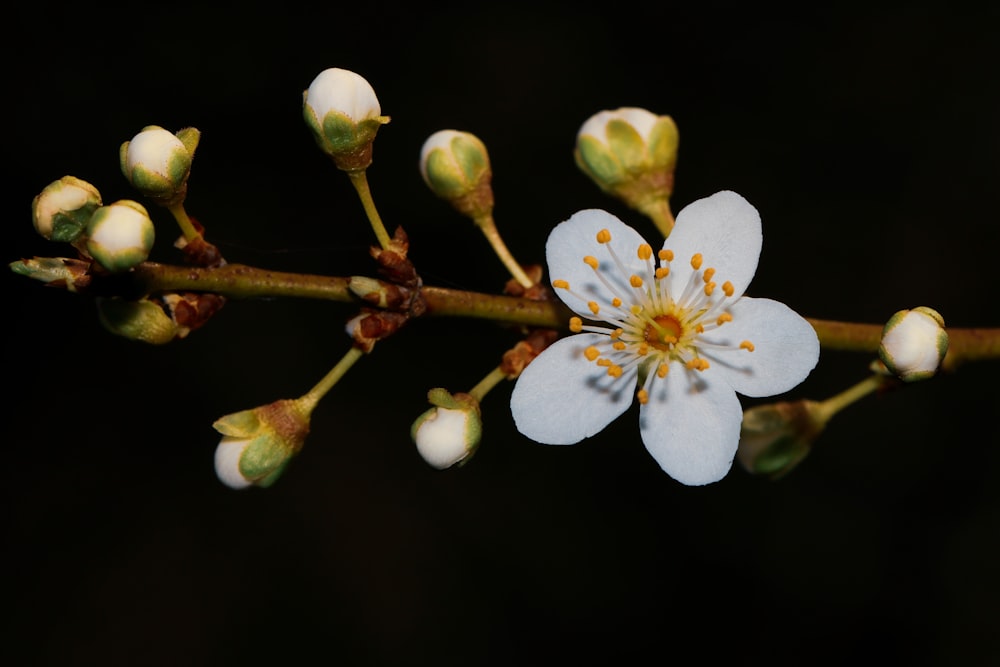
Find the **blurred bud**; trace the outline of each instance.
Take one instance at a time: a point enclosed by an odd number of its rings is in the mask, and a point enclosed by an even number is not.
[[[131,140],[123,143],[119,150],[120,168],[131,185],[144,195],[163,205],[168,206],[184,201],[187,191],[187,183],[193,159],[200,137],[200,132],[194,128],[181,129],[176,135],[158,126],[147,126]]]
[[[352,71],[338,68],[329,68],[320,73],[303,94],[303,113],[305,121],[321,150],[332,157],[338,168],[348,171],[362,170],[368,167],[372,160],[372,145],[379,127],[390,121],[389,117],[381,115],[381,108],[374,90],[367,80]]]
[[[165,344],[179,337],[183,337],[185,333],[164,310],[161,305],[146,298],[136,301],[130,301],[122,299],[97,297],[96,302],[100,322],[109,332],[126,338],[156,345]]]
[[[644,211],[657,200],[667,200],[672,195],[679,137],[676,125],[670,116],[658,116],[644,109],[632,107],[623,107],[616,110],[601,111],[589,118],[578,131],[574,156],[577,166],[604,191],[620,199],[633,208]]]
[[[301,449],[309,432],[310,424],[310,404],[300,399],[296,400],[283,399],[270,404],[224,416],[213,424],[213,428],[223,435],[215,453],[215,470],[219,480],[231,488],[240,489],[251,486],[268,487],[278,479],[290,461]]]
[[[890,372],[906,382],[928,379],[936,373],[947,352],[949,341],[942,316],[936,311],[927,307],[919,307],[911,310],[902,310],[894,314],[885,325],[878,353],[880,358]]]
[[[440,130],[429,137],[422,146],[419,167],[423,179],[434,194],[448,201],[462,214],[475,219],[492,212],[494,199],[491,183],[492,173],[487,149],[480,139],[471,133],[454,130]]]
[[[24,259],[10,263],[9,267],[14,273],[37,280],[54,287],[62,287],[71,292],[75,292],[88,286],[90,282],[90,262],[74,258],[46,257],[36,257],[31,259]]]
[[[453,395],[440,387],[428,392],[428,399],[434,406],[416,419],[411,428],[411,436],[420,454],[428,464],[438,469],[444,469],[457,465],[464,465],[477,449],[481,438],[482,428],[479,402],[468,394],[460,393]]]
[[[792,402],[782,402],[752,407],[744,411],[737,457],[745,469],[752,473],[765,475],[777,479],[789,472],[810,452],[813,443],[825,426],[826,418],[822,411],[822,404],[811,400],[800,400]]]
[[[35,229],[44,238],[54,241],[71,243],[75,241],[83,234],[93,212],[102,205],[101,195],[93,185],[75,177],[67,175],[45,187],[34,199],[32,205],[32,218]]]
[[[88,252],[103,268],[113,273],[125,271],[146,260],[153,246],[155,237],[154,226],[145,208],[139,203],[129,200],[122,200],[97,209],[93,214],[88,225],[86,247]]]

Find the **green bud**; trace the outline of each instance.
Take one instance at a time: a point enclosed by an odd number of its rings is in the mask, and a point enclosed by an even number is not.
[[[937,311],[927,307],[918,307],[911,310],[901,310],[894,314],[885,325],[878,353],[880,358],[890,372],[906,382],[910,382],[928,379],[935,375],[948,350],[949,340],[943,318]]]
[[[186,128],[174,134],[158,126],[146,127],[131,140],[123,143],[119,152],[120,168],[131,185],[144,195],[163,205],[169,206],[183,201],[186,196],[188,179],[194,155],[201,134],[196,128]]]
[[[388,123],[391,118],[381,115],[381,108],[374,90],[367,80],[352,71],[338,68],[329,68],[320,73],[303,93],[303,113],[304,119],[320,149],[333,159],[338,168],[349,171],[363,170],[371,164],[372,146],[377,132],[381,125]]]
[[[476,218],[492,212],[494,200],[491,185],[492,172],[488,152],[482,141],[471,133],[454,130],[440,130],[429,137],[422,146],[419,167],[423,179],[434,194],[450,202],[462,213]]]
[[[441,388],[434,388],[428,394],[428,399],[434,407],[426,411],[416,419],[411,428],[411,436],[420,454],[428,464],[438,469],[445,469],[457,465],[464,465],[478,449],[482,433],[481,413],[478,401],[470,395],[462,393],[453,395]]]
[[[165,344],[179,337],[183,337],[183,331],[165,311],[161,305],[145,298],[137,301],[130,301],[122,299],[97,297],[96,302],[100,322],[109,332],[126,338],[156,345]]]
[[[91,184],[75,177],[67,175],[49,184],[32,201],[32,221],[37,232],[45,238],[54,241],[71,243],[77,240],[84,232],[92,214],[102,203],[100,192]]]
[[[813,443],[825,426],[820,403],[808,400],[801,400],[793,402],[782,402],[752,407],[744,411],[737,457],[745,469],[752,473],[768,476],[774,479],[782,477],[802,461],[810,451]]]
[[[24,259],[10,263],[9,266],[14,273],[40,281],[54,287],[63,287],[72,293],[87,286],[90,280],[89,272],[90,262],[74,258],[46,257],[36,257],[31,259]]]
[[[574,155],[577,166],[604,191],[620,199],[633,208],[641,211],[647,209],[653,201],[669,199],[673,189],[679,137],[676,125],[670,116],[658,116],[644,109],[624,106],[616,110],[602,111],[589,118],[581,127],[578,133]]]
[[[153,246],[155,238],[154,226],[145,208],[139,203],[129,200],[121,200],[112,204],[99,208],[93,213],[88,226],[86,247],[89,254],[104,268],[112,273],[123,272],[146,260]]]
[[[294,456],[300,451],[310,430],[310,404],[301,399],[294,400],[284,399],[270,404],[224,416],[213,423],[213,428],[223,435],[215,453],[215,468],[218,479],[231,488],[240,489],[251,486],[268,487],[278,479]]]

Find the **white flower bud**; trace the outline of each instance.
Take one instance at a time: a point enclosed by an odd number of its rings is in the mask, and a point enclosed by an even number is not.
[[[240,460],[244,452],[251,442],[251,438],[238,438],[224,435],[216,449],[214,457],[214,463],[216,474],[219,480],[229,487],[235,489],[243,489],[252,485],[252,481],[246,478],[240,471]]]
[[[154,226],[145,208],[136,202],[128,200],[122,200],[97,209],[91,217],[88,227],[87,251],[99,264],[112,273],[124,271],[146,260],[154,244]]]
[[[440,470],[465,463],[477,450],[482,435],[482,424],[478,400],[468,394],[460,393],[453,395],[440,387],[428,391],[428,399],[434,406],[416,419],[411,428],[411,436],[420,454],[428,464]]]
[[[332,157],[339,167],[346,170],[363,169],[371,163],[371,145],[380,126],[389,122],[389,118],[381,115],[381,108],[374,90],[367,80],[352,71],[338,68],[329,68],[320,73],[303,93],[303,116],[321,150]]]
[[[300,399],[294,400],[283,399],[263,406],[227,415],[215,421],[213,428],[223,435],[216,449],[214,460],[217,477],[230,488],[239,489],[251,486],[268,487],[278,479],[292,459],[301,449],[309,432],[310,412],[315,402]]]
[[[86,181],[67,175],[45,187],[34,199],[32,205],[32,221],[37,232],[46,239],[62,242],[73,242],[84,232],[92,214],[102,204],[101,195],[95,187]]]
[[[948,336],[942,316],[936,311],[927,307],[920,307],[910,310],[902,310],[893,315],[883,329],[882,338],[878,353],[882,361],[891,372],[904,381],[909,382],[931,378],[936,373],[947,352],[948,346]]]
[[[185,128],[176,135],[159,126],[147,126],[130,141],[124,142],[120,149],[120,168],[130,184],[145,195],[167,205],[185,198],[194,152],[201,134],[194,128]]]

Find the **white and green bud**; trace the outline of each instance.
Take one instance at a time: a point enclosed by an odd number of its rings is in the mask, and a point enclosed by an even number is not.
[[[97,297],[96,302],[100,323],[111,333],[130,339],[156,345],[166,344],[184,335],[183,329],[167,314],[162,305],[146,298],[135,301],[131,301],[118,298],[109,298]]]
[[[471,133],[455,130],[441,130],[431,135],[424,143],[421,150],[419,167],[423,180],[435,195],[450,202],[460,212],[475,219],[492,212],[494,199],[491,183],[492,175],[490,161],[486,147],[480,139]]]
[[[213,423],[213,428],[223,436],[215,452],[215,471],[221,482],[234,489],[242,489],[251,486],[268,487],[278,479],[294,456],[300,451],[310,430],[311,403],[298,399],[294,400],[284,399],[270,404],[224,416]]]
[[[99,191],[92,184],[72,176],[67,175],[49,184],[32,201],[32,221],[37,232],[45,238],[53,241],[72,243],[78,240],[85,231],[90,218],[94,211],[103,204]]]
[[[890,318],[883,329],[878,355],[889,371],[905,382],[917,381],[927,379],[935,375],[948,350],[949,340],[943,317],[935,310],[928,307],[918,307],[913,309],[899,311]]]
[[[168,206],[182,202],[187,195],[187,185],[193,159],[200,137],[200,132],[194,128],[185,128],[174,134],[161,127],[152,125],[144,128],[129,141],[123,143],[119,150],[120,168],[131,185],[144,195],[162,205]]]
[[[155,238],[154,225],[145,207],[135,201],[121,200],[114,203],[97,209],[92,215],[88,226],[86,246],[87,251],[94,260],[109,272],[114,273],[125,271],[146,260],[153,246]]]
[[[744,411],[737,458],[747,471],[777,479],[786,474],[801,462],[811,450],[813,443],[825,427],[827,416],[819,402],[808,400],[800,400],[792,402],[782,402],[752,407]]]
[[[433,407],[416,419],[411,428],[411,436],[420,454],[428,464],[438,469],[445,469],[457,465],[464,465],[475,452],[481,440],[482,426],[479,402],[468,394],[460,393],[453,395],[440,387],[428,391],[428,398]]]
[[[372,163],[372,143],[380,126],[389,122],[390,117],[381,115],[381,107],[374,90],[368,81],[354,72],[339,68],[328,68],[320,73],[303,93],[303,117],[321,150],[333,159],[338,168],[348,171],[364,170]]]
[[[656,202],[669,199],[673,190],[679,135],[676,124],[669,115],[659,116],[645,109],[633,107],[623,107],[618,109],[602,111],[590,117],[578,131],[574,152],[575,164],[604,191],[620,199],[633,208],[644,212]]]

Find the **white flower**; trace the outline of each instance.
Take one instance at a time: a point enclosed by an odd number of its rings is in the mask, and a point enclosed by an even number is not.
[[[598,324],[585,324],[581,318],[572,318],[570,328],[577,333],[554,342],[523,370],[511,396],[511,410],[519,432],[544,444],[573,444],[597,433],[630,407],[634,395],[638,400],[641,437],[649,452],[665,471],[683,484],[698,485],[719,481],[730,470],[740,438],[742,408],[736,393],[756,398],[785,392],[803,381],[819,360],[819,341],[811,324],[786,306],[773,300],[742,296],[756,270],[762,242],[760,218],[755,208],[734,192],[721,192],[691,204],[679,213],[674,231],[657,253],[635,230],[603,210],[582,210],[554,228],[545,245],[549,274],[558,295],[574,312]]]

